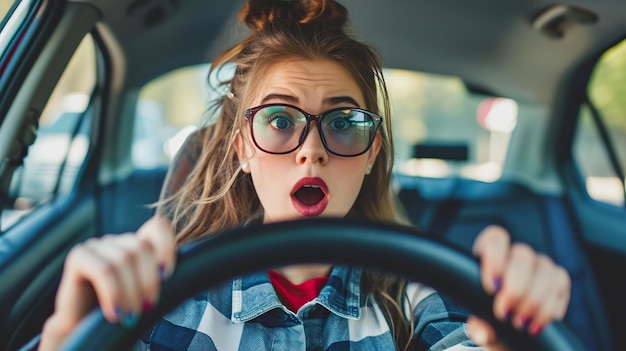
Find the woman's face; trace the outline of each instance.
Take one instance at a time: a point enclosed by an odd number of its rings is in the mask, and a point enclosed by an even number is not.
[[[369,172],[380,149],[380,141],[377,135],[372,147],[364,154],[353,157],[342,157],[329,153],[322,143],[318,130],[317,122],[313,122],[302,145],[291,153],[278,155],[267,153],[259,149],[252,143],[249,128],[238,135],[235,141],[235,146],[240,161],[247,161],[248,166],[243,170],[251,174],[253,183],[264,210],[264,223],[314,216],[331,217],[344,217],[352,206],[361,188],[365,175]],[[317,115],[337,107],[356,107],[365,108],[363,94],[348,72],[339,64],[329,60],[295,60],[278,63],[270,68],[257,88],[257,94],[248,108],[271,103],[284,103],[298,107],[310,114]]]

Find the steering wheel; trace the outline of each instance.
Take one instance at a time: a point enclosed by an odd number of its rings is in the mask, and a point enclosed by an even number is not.
[[[160,299],[149,313],[142,315],[136,327],[128,328],[107,322],[99,308],[94,311],[84,319],[64,344],[62,350],[104,350],[109,351],[127,349],[137,340],[140,334],[185,300],[220,283],[237,276],[274,267],[300,263],[330,262],[378,269],[406,277],[432,287],[492,324],[502,341],[515,350],[538,350],[581,351],[585,349],[575,335],[561,322],[554,322],[548,325],[535,337],[531,337],[528,333],[516,330],[511,324],[496,320],[492,313],[493,298],[484,291],[481,284],[478,261],[467,251],[444,243],[434,235],[408,227],[344,219],[305,219],[301,220],[240,228],[222,232],[183,246],[179,250],[177,266],[171,278],[163,283]]]

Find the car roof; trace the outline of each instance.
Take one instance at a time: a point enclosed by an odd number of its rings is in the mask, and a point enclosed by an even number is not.
[[[626,24],[618,14],[626,12],[626,2],[611,0],[572,0],[569,5],[557,5],[547,0],[523,0],[511,1],[489,0],[470,1],[462,0],[339,0],[348,8],[354,33],[380,50],[386,67],[405,69],[457,76],[463,79],[469,87],[487,93],[523,100],[545,102],[554,101],[559,85],[568,79],[568,75],[583,64],[623,38],[626,28]],[[176,67],[210,61],[213,56],[247,33],[243,28],[234,26],[236,12],[243,1],[183,0],[179,1],[139,0],[132,2],[117,0],[80,0],[94,5],[102,12],[101,31],[110,48],[120,47],[125,54],[129,70],[128,82],[132,85],[140,85],[153,78]],[[561,29],[562,37],[554,37]]]

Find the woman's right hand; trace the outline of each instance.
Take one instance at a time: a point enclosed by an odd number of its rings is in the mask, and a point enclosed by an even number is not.
[[[150,310],[158,298],[161,280],[166,279],[172,272],[175,266],[176,254],[174,233],[170,222],[163,217],[155,216],[142,225],[136,233],[109,235],[91,239],[75,246],[66,257],[63,274],[56,296],[54,313],[46,322],[42,334],[39,350],[56,350],[86,315],[99,305],[106,319],[111,322],[131,326],[136,322],[141,313]]]

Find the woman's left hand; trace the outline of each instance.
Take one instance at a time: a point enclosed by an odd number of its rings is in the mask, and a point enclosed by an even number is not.
[[[482,285],[488,293],[494,295],[493,312],[496,318],[504,321],[508,320],[517,328],[525,331],[532,335],[537,335],[550,321],[563,319],[567,311],[570,297],[571,282],[568,272],[562,267],[553,262],[549,256],[534,251],[529,245],[522,243],[511,243],[509,232],[499,226],[489,226],[480,233],[474,242],[473,251],[480,261]],[[485,321],[475,316],[468,318],[468,332],[475,343],[483,346],[492,351],[507,349],[497,339],[494,329]]]

